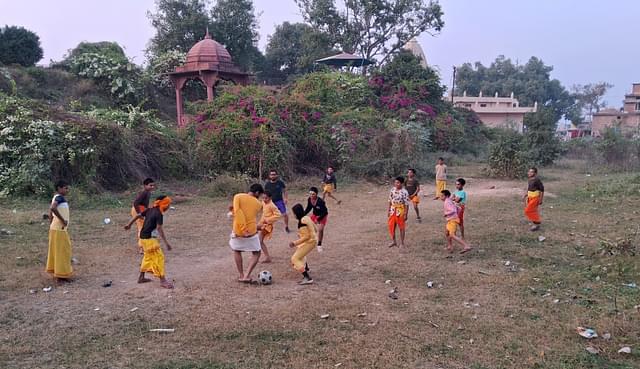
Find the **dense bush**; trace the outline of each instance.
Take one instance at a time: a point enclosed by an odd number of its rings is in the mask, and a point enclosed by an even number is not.
[[[126,128],[107,120],[117,114],[90,119],[86,116],[68,113],[55,115],[44,106],[34,101],[0,94],[0,196],[15,195],[45,194],[50,192],[52,180],[63,178],[89,189],[122,189],[146,176],[157,176],[178,177],[185,176],[186,168],[183,158],[184,147],[170,133],[147,128],[150,124],[140,124],[136,130]]]
[[[503,130],[498,132],[492,141],[489,147],[489,152],[488,161],[490,174],[495,176],[513,178],[519,178],[526,175],[527,167],[529,163],[526,157],[526,149],[524,143],[524,137],[516,131],[510,130]]]
[[[22,27],[12,26],[6,26],[0,29],[0,64],[10,65],[11,64],[18,64],[24,66],[32,66],[42,59],[43,55],[43,51],[40,45],[39,37],[33,32]]]

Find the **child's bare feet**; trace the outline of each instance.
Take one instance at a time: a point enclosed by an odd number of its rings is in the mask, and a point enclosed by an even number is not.
[[[138,283],[143,284],[141,283],[146,283],[151,282],[151,279],[145,278],[139,278],[138,281]]]
[[[260,262],[263,263],[270,263],[272,262],[272,258],[270,257],[266,258],[265,258]]]
[[[171,282],[164,280],[166,281],[161,282],[161,287],[168,289],[173,289],[174,287],[174,286]]]
[[[460,254],[465,254],[473,249],[471,246],[464,248],[461,252],[460,250]]]
[[[398,246],[397,245],[397,243],[395,242],[393,242],[388,245],[389,248],[394,247]]]

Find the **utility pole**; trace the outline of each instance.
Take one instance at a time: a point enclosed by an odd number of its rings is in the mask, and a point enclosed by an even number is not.
[[[453,105],[454,101],[455,82],[456,80],[456,70],[457,70],[456,66],[453,66],[453,74],[452,81],[451,98],[451,102]]]

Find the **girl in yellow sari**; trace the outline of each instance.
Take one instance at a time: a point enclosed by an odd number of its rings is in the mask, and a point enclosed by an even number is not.
[[[71,243],[68,231],[70,216],[68,203],[64,196],[68,195],[69,189],[69,184],[62,180],[55,183],[55,188],[56,192],[52,199],[49,212],[49,222],[50,220],[48,254],[46,268],[46,272],[51,273],[59,281],[69,280],[72,276],[73,270],[71,263],[72,253]]]

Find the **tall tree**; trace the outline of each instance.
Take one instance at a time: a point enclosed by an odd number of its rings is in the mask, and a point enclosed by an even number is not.
[[[207,12],[208,0],[156,0],[156,8],[155,13],[148,12],[147,15],[151,21],[152,26],[156,29],[156,33],[150,41],[147,51],[148,57],[152,59],[168,51],[176,51],[187,52],[194,44],[202,39],[210,22]]]
[[[312,71],[314,61],[320,58],[328,55],[331,51],[331,41],[327,35],[316,31],[309,25],[302,23],[294,23],[284,22],[283,24],[276,26],[275,32],[269,37],[266,49],[265,58],[266,68],[263,72],[263,78],[271,83],[280,83],[285,81],[289,78]]]
[[[478,61],[474,64],[466,63],[457,69],[456,80],[456,94],[460,95],[465,92],[470,95],[477,95],[481,92],[485,95],[493,95],[497,92],[501,96],[509,96],[512,92],[523,106],[532,106],[537,102],[540,107],[545,107],[551,110],[556,121],[569,112],[574,102],[570,94],[557,79],[552,79],[550,74],[554,67],[545,65],[542,60],[532,56],[524,65],[514,64],[511,60],[501,55],[487,68]]]
[[[32,66],[42,59],[43,55],[43,51],[40,45],[39,37],[33,32],[22,27],[12,26],[6,26],[0,29],[0,63],[5,64],[19,64],[25,66]]]
[[[224,45],[231,55],[235,63],[256,72],[261,66],[262,55],[256,45],[259,38],[257,17],[251,0],[218,0],[211,10],[211,20],[212,24],[211,31],[213,38]]]
[[[342,0],[338,5],[335,0],[295,0],[299,7],[306,22],[318,30],[330,36],[336,46],[348,52],[356,52],[369,59],[378,59],[382,65],[398,50],[412,38],[417,36],[424,32],[439,32],[445,24],[442,18],[443,13],[438,1],[430,0]]]
[[[579,84],[572,86],[573,97],[575,98],[577,110],[582,114],[586,121],[590,122],[594,112],[598,112],[602,108],[606,107],[607,102],[602,99],[609,89],[613,87],[612,84],[605,82],[600,82],[596,83],[592,83],[584,85],[579,85]]]

